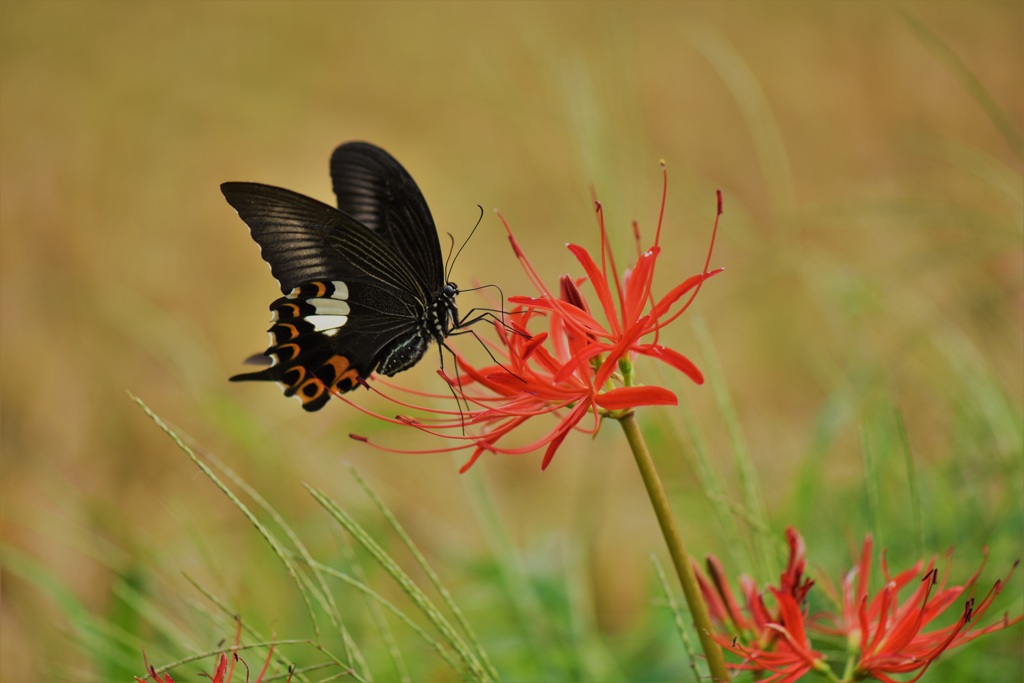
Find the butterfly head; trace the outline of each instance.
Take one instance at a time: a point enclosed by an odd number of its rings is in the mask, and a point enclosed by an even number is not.
[[[433,308],[431,316],[434,327],[432,331],[436,339],[440,341],[447,337],[453,329],[458,326],[459,316],[456,300],[459,290],[457,284],[449,281],[442,289],[433,302]]]

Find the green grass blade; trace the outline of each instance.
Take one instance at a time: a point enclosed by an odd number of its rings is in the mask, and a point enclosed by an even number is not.
[[[993,124],[999,129],[1019,158],[1024,158],[1024,140],[1019,129],[1004,109],[1000,106],[973,72],[956,53],[916,16],[903,9],[901,13],[904,20],[921,43],[935,54],[959,80],[965,89],[984,111]]]
[[[725,377],[718,360],[713,341],[702,316],[694,315],[692,324],[703,357],[708,383],[713,391],[719,411],[723,418],[729,437],[736,470],[744,500],[744,507],[752,523],[753,539],[755,550],[753,560],[758,576],[764,578],[775,577],[779,572],[776,546],[771,536],[769,518],[756,470],[743,434],[740,420],[728,392]]]
[[[697,666],[698,655],[688,634],[683,616],[683,610],[671,589],[663,567],[655,554],[651,554],[650,558],[660,585],[665,596],[668,608],[672,614],[674,622],[687,655],[688,661],[695,680],[702,680],[702,675]]]
[[[722,537],[723,544],[728,550],[737,566],[749,566],[753,561],[749,551],[749,545],[741,533],[737,523],[734,508],[730,506],[724,482],[713,464],[708,445],[687,404],[682,400],[678,407],[690,447],[682,450],[696,473],[702,491],[712,506]],[[679,433],[676,421],[668,421],[671,429]],[[678,440],[682,442],[682,434]],[[748,549],[747,554],[742,549]]]
[[[369,673],[365,668],[365,661],[356,644],[345,625],[337,605],[323,578],[313,568],[312,557],[305,545],[286,521],[264,497],[215,455],[204,450],[202,455],[212,463],[225,478],[254,501],[260,509],[267,513],[283,532],[314,573],[317,584],[316,589],[310,589],[310,593],[316,597],[321,607],[331,620],[333,626],[339,629],[345,650],[344,657],[364,667],[364,672],[368,677]]]
[[[320,632],[311,600],[304,582],[299,579],[299,572],[280,542],[270,531],[216,474],[208,465],[199,458],[191,447],[185,443],[183,439],[139,398],[132,395],[132,399],[140,406],[150,419],[154,421],[190,459],[228,498],[242,513],[257,530],[270,546],[284,566],[303,599],[313,628],[316,640],[320,641]]]
[[[464,666],[456,667],[461,676],[480,681],[491,681],[490,676],[459,635],[444,616],[404,571],[356,521],[321,491],[306,484],[307,489],[318,503],[369,552],[380,565],[396,582],[437,629],[448,643],[458,654]]]
[[[494,503],[494,498],[487,485],[483,469],[475,469],[462,476],[461,481],[465,484],[474,512],[473,517],[480,523],[491,554],[495,560],[495,566],[514,612],[516,624],[520,626],[520,637],[526,642],[530,652],[527,664],[531,666],[529,674],[534,679],[552,678],[553,672],[563,670],[553,647],[558,637],[545,611],[543,601],[524,568],[522,559],[515,550],[515,545]]]
[[[361,581],[335,568],[314,561],[318,570],[349,585],[377,604],[385,608],[409,628],[432,649],[436,651],[452,669],[461,673],[464,669],[459,664],[454,652],[446,648],[440,640],[434,638],[422,627],[414,621],[397,606]]]
[[[372,619],[382,638],[384,647],[392,661],[399,680],[405,683],[411,680],[407,665],[399,647],[397,640],[379,604],[364,593],[365,603]],[[339,544],[343,557],[355,579],[363,584],[368,584],[367,577],[356,557],[353,549],[350,537],[344,534],[337,534]]]
[[[879,473],[877,455],[867,425],[861,425],[861,450],[864,466],[864,475],[863,479],[867,512],[874,539],[878,547],[886,547],[881,527],[882,514],[880,509],[881,503]]]
[[[790,211],[796,204],[796,195],[793,184],[793,178],[783,137],[778,123],[772,111],[770,103],[755,73],[732,44],[720,33],[709,29],[688,31],[690,41],[700,53],[713,67],[734,97],[744,118],[746,125],[752,136],[762,175],[769,189],[775,210]]]
[[[911,507],[912,529],[914,544],[914,556],[923,556],[925,552],[924,525],[919,482],[915,465],[914,457],[902,412],[898,408],[895,412],[896,428],[898,433],[900,448],[904,461],[910,498],[909,503]]]
[[[497,672],[480,643],[474,631],[447,589],[441,582],[438,576],[421,552],[398,521],[372,488],[365,481],[352,465],[348,465],[348,469],[359,485],[371,500],[414,557],[458,623],[463,633],[468,639],[480,661],[491,677],[496,680],[500,678]]]
[[[365,679],[348,664],[333,655],[316,642],[306,639],[301,639],[293,641],[269,641],[246,621],[240,620],[241,632],[246,634],[258,642],[275,642],[279,643],[292,642],[306,643],[318,650],[330,659],[330,664],[339,667],[355,680],[361,683],[368,683]],[[239,618],[237,612],[232,610],[222,599],[212,593],[186,573],[184,578],[226,617],[239,624]],[[290,668],[295,665],[290,659],[286,657],[278,650],[275,654],[275,660],[285,668]],[[296,670],[295,681],[305,681],[309,680],[300,670]],[[160,670],[169,669],[173,665],[169,665]]]

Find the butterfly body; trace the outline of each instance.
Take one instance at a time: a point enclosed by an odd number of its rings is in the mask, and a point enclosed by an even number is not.
[[[234,381],[267,380],[281,383],[286,395],[298,397],[307,411],[319,410],[332,394],[353,390],[374,372],[389,376],[410,368],[423,357],[432,341],[442,342],[459,323],[456,284],[446,281],[434,222],[418,187],[402,166],[385,151],[368,143],[354,142],[338,146],[331,158],[331,172],[338,208],[285,189],[254,183],[223,183],[222,192],[248,226],[284,295],[272,304],[271,346],[256,360],[270,367],[230,378]]]

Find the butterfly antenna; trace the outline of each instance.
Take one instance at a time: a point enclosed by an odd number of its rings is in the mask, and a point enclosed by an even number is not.
[[[449,251],[446,257],[444,266],[445,274],[445,281],[447,282],[449,278],[450,270],[450,265],[455,242],[454,237],[450,232],[446,232],[447,237],[449,238],[450,244]]]
[[[452,259],[450,264],[446,264],[446,271],[445,280],[450,282],[451,276],[451,271],[454,267],[455,262],[463,250],[475,233],[482,221],[484,213],[483,207],[481,205],[477,205],[480,214],[472,230]]]

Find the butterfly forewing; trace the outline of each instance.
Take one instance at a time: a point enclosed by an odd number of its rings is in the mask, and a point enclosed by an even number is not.
[[[391,245],[401,258],[413,268],[426,292],[433,295],[444,285],[443,265],[436,229],[427,204],[414,180],[399,162],[382,149],[365,142],[351,142],[339,146],[333,153],[330,166],[333,188],[338,200],[339,208],[379,234]]]
[[[319,201],[285,189],[257,183],[229,182],[221,185],[224,196],[248,226],[282,291],[286,294],[307,281],[370,280],[417,295],[421,287],[418,278],[381,237],[349,215]]]

